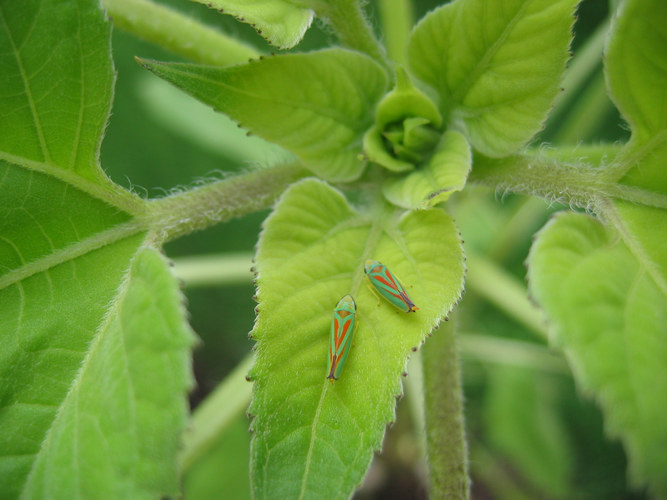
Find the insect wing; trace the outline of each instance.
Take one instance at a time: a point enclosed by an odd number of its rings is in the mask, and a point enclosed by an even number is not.
[[[398,279],[395,276],[386,266],[377,261],[367,261],[365,267],[365,271],[371,282],[377,291],[387,300],[399,309],[407,313],[414,312],[419,309],[412,301]]]
[[[345,295],[339,302],[334,311],[331,326],[328,368],[327,367],[328,378],[332,381],[338,379],[348,356],[352,343],[356,320],[356,305],[353,299],[350,295]]]

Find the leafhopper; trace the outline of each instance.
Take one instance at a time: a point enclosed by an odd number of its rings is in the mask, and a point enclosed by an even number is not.
[[[393,304],[397,308],[406,313],[415,312],[419,309],[411,300],[401,283],[391,271],[383,264],[375,260],[368,260],[365,264],[365,272],[374,288],[379,292],[381,296]]]

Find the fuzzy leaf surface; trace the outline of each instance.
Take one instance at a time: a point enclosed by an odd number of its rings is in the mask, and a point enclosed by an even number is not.
[[[667,494],[667,484],[664,473],[667,468],[667,428],[664,424],[664,410],[667,406],[667,337],[664,332],[667,321],[667,298],[644,263],[638,259],[612,229],[604,226],[587,215],[560,213],[540,233],[529,255],[529,279],[531,291],[552,321],[551,333],[553,341],[563,348],[581,386],[595,395],[603,409],[607,428],[622,440],[629,456],[631,477],[638,482],[648,481],[659,496]]]
[[[95,48],[102,44],[109,45],[110,30],[98,8],[91,8],[88,1],[57,2],[53,1],[30,0],[23,2],[1,2],[0,7],[0,66],[2,73],[0,80],[0,148],[3,158],[14,155],[29,161],[58,166],[62,171],[99,183],[106,181],[106,177],[97,162],[101,137],[111,105],[113,70],[110,56],[103,57]]]
[[[144,65],[158,76],[172,83],[203,102],[226,114],[252,132],[269,141],[277,143],[298,156],[305,166],[324,179],[332,181],[349,181],[358,178],[363,171],[364,163],[360,158],[363,133],[372,125],[375,105],[387,89],[388,81],[385,71],[367,55],[338,48],[303,54],[290,54],[270,57],[243,65],[222,68],[190,64],[143,61]]]
[[[42,498],[55,491],[70,498],[154,498],[166,495],[178,495],[179,489],[177,459],[181,434],[187,422],[188,406],[185,395],[191,386],[189,353],[194,337],[186,321],[178,282],[171,273],[167,262],[155,249],[144,249],[137,253],[112,305],[87,349],[85,357],[64,398],[41,446],[22,492],[23,498]]]
[[[664,26],[667,21],[667,4],[658,0],[645,1],[630,1],[623,3],[613,25],[606,53],[608,83],[611,93],[623,116],[630,125],[632,133],[631,139],[617,161],[612,167],[621,184],[627,185],[643,193],[644,203],[631,203],[623,201],[614,201],[610,211],[619,231],[636,256],[641,260],[665,295],[667,295],[667,247],[664,243],[664,236],[667,232],[667,148],[667,55],[665,48],[667,41]]]
[[[401,376],[412,348],[416,349],[461,296],[464,272],[464,257],[459,234],[451,218],[441,210],[432,209],[413,212],[398,218],[393,208],[355,210],[341,193],[321,182],[310,179],[297,183],[286,192],[265,224],[257,254],[259,312],[252,335],[257,340],[257,359],[249,375],[255,383],[250,413],[254,415],[251,472],[254,498],[348,498],[363,478],[374,451],[380,448],[386,425],[395,418],[395,397],[401,393]],[[326,378],[329,332],[333,310],[340,298],[349,293],[356,299],[358,326],[348,358],[339,380],[332,386]],[[420,310],[410,314],[402,313],[385,301],[380,302],[370,290],[363,270],[365,259],[379,259],[397,275]]]
[[[491,157],[505,156],[519,149],[539,130],[559,89],[559,83],[567,59],[573,21],[573,13],[578,0],[502,0],[490,2],[483,0],[457,0],[435,10],[423,18],[413,31],[408,44],[408,62],[413,73],[439,95],[442,114],[448,124],[460,128],[475,149]]]
[[[451,130],[444,134],[435,152],[427,162],[408,174],[398,177],[388,178],[383,185],[383,193],[388,200],[398,206],[405,208],[428,208],[447,200],[451,194],[462,189],[465,185],[471,166],[472,159],[470,147],[463,135],[457,131]]]
[[[147,235],[136,217],[145,213],[146,203],[110,182],[98,164],[99,147],[111,104],[113,73],[110,51],[110,28],[97,1],[38,0],[0,3],[0,159],[0,478],[0,498],[43,498],[55,494],[68,498],[153,498],[176,492],[174,455],[186,414],[185,391],[190,382],[187,358],[190,339],[175,285],[165,278],[164,264],[157,255],[138,257],[128,275],[131,261]]]
[[[195,0],[223,13],[232,15],[241,21],[249,24],[272,45],[282,49],[288,49],[298,44],[312,23],[314,12],[310,9],[298,6],[292,2],[284,0]]]

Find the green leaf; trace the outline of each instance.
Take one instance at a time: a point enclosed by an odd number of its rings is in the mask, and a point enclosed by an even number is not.
[[[301,7],[288,0],[195,0],[219,11],[226,14],[231,14],[241,21],[250,25],[271,44],[283,49],[288,49],[298,44],[311,24],[314,13],[311,9]]]
[[[459,234],[451,218],[444,211],[433,209],[408,213],[401,217],[390,207],[353,209],[339,191],[313,179],[299,182],[284,194],[272,215],[266,221],[257,252],[259,314],[252,335],[257,341],[257,360],[250,374],[255,383],[250,411],[255,417],[252,425],[254,432],[251,454],[253,498],[348,498],[362,479],[375,450],[380,448],[386,424],[394,419],[395,398],[401,393],[401,377],[411,350],[417,348],[459,298],[463,286],[464,260]],[[332,386],[326,378],[330,322],[334,308],[340,298],[349,293],[357,303],[357,332],[340,379]],[[365,259],[379,259],[397,275],[420,310],[410,315],[377,298],[368,286],[363,270]]]
[[[225,113],[252,132],[293,152],[317,175],[330,181],[349,181],[360,177],[365,163],[359,158],[363,134],[372,124],[375,105],[386,90],[388,83],[386,73],[376,62],[362,54],[342,49],[328,49],[311,53],[274,56],[244,65],[222,68],[176,63],[142,62],[148,69],[204,102]]]
[[[408,64],[416,76],[435,90],[441,99],[440,108],[447,124],[461,129],[475,149],[491,157],[505,156],[519,149],[539,130],[559,89],[559,80],[565,68],[573,21],[572,15],[578,0],[506,0],[490,2],[483,0],[458,0],[430,12],[415,28],[408,43]]]
[[[664,134],[667,127],[667,89],[665,85],[667,74],[667,34],[664,29],[667,24],[667,5],[661,0],[625,0],[614,18],[606,52],[606,74],[611,95],[618,108],[631,127],[634,141],[640,144],[647,144],[659,134]],[[645,181],[639,184],[646,188],[658,188],[650,181],[655,180],[659,182],[659,192],[667,193],[667,176],[663,175],[664,163],[656,158],[649,168],[650,172],[645,172],[649,166],[645,165],[634,175],[641,175]],[[660,142],[664,143],[667,139],[663,136]]]
[[[143,201],[109,182],[98,164],[98,149],[110,108],[113,74],[110,56],[110,29],[97,1],[43,0],[0,4],[0,96],[0,234],[0,478],[0,498],[42,498],[51,495],[73,498],[109,497],[148,498],[177,493],[175,457],[187,410],[185,393],[190,383],[188,353],[192,338],[184,319],[178,287],[160,256],[150,249],[131,260],[146,238]]]
[[[663,27],[667,21],[667,9],[664,2],[654,1],[628,1],[623,4],[614,22],[606,52],[607,76],[611,93],[623,116],[629,122],[632,132],[631,139],[609,171],[622,183],[655,195],[653,199],[662,201],[658,206],[640,205],[617,200],[609,207],[610,217],[616,224],[627,245],[648,270],[664,294],[667,295],[667,247],[663,244],[667,228],[667,174],[664,167],[667,162],[667,90],[664,84],[667,79],[667,55],[664,49],[667,38]]]
[[[114,74],[109,49],[110,28],[99,8],[84,0],[68,2],[30,0],[25,2],[3,2],[0,6],[0,66],[2,73],[0,80],[0,158],[16,157],[46,165],[56,165],[62,169],[62,176],[71,174],[102,185],[107,179],[97,162],[102,133],[110,110]],[[98,52],[103,45],[104,55]]]
[[[189,353],[194,337],[184,318],[183,297],[165,259],[156,250],[144,249],[135,256],[130,270],[94,338],[86,348],[84,359],[72,380],[64,380],[69,386],[37,454],[22,493],[25,498],[43,498],[46,493],[55,491],[69,498],[152,498],[179,493],[176,457],[182,432],[186,424],[188,407],[185,395],[191,384]]]
[[[285,158],[291,156],[285,150],[256,136],[249,136],[226,116],[213,110],[209,107],[185,94],[165,81],[157,79],[146,73],[145,78],[139,81],[138,88],[143,105],[154,121],[172,133],[188,140],[198,147],[217,154],[239,165],[252,164],[265,164],[275,158]]]
[[[457,131],[451,130],[444,134],[435,152],[428,162],[406,175],[399,177],[390,177],[383,183],[383,193],[388,200],[398,206],[406,208],[427,208],[447,200],[452,193],[461,190],[465,185],[472,161],[470,148],[464,136]]]
[[[630,459],[630,473],[635,482],[648,481],[658,495],[667,495],[667,428],[664,424],[664,411],[667,406],[667,392],[659,388],[667,387],[667,338],[664,333],[667,322],[667,296],[658,286],[647,268],[613,231],[588,216],[560,213],[542,230],[529,255],[529,278],[532,292],[552,320],[551,338],[565,350],[580,385],[595,394],[604,411],[608,430],[622,439]]]

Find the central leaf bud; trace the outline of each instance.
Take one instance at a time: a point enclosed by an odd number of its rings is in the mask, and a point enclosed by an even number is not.
[[[437,107],[430,98],[412,84],[406,72],[402,67],[397,67],[396,87],[378,103],[374,126],[366,132],[363,143],[364,153],[367,159],[390,170],[399,172],[411,170],[424,161],[431,155],[441,136],[442,118]]]

